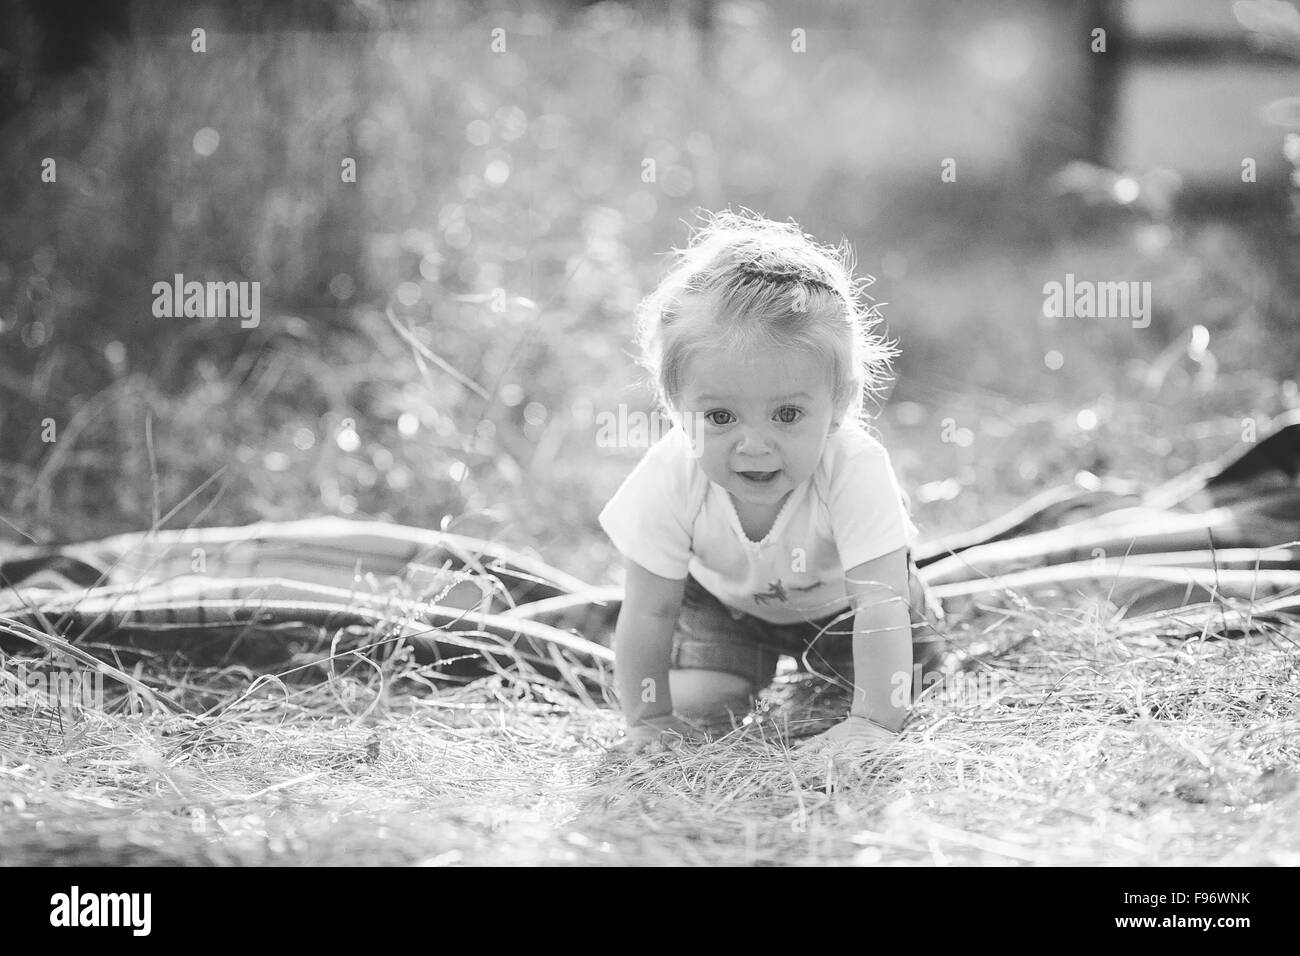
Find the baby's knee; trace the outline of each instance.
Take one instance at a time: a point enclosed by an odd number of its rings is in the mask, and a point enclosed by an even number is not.
[[[675,669],[670,672],[670,687],[674,711],[686,718],[712,721],[729,716],[742,717],[751,709],[755,687],[745,678],[731,673],[701,669]]]

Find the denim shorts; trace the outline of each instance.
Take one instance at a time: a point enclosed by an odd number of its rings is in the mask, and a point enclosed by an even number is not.
[[[731,673],[748,679],[757,691],[773,681],[781,655],[793,656],[800,670],[817,674],[834,681],[853,684],[853,660],[852,647],[854,615],[842,611],[819,619],[791,624],[774,624],[727,606],[688,574],[685,583],[683,600],[673,637],[671,667],[677,669],[706,669]],[[918,576],[909,552],[909,615],[911,619],[914,663],[921,666],[923,674],[937,669],[945,648],[942,635],[943,611]]]

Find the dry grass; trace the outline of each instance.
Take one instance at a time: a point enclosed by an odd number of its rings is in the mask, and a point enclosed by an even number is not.
[[[526,543],[578,576],[605,575],[614,557],[594,518],[639,452],[596,449],[594,415],[647,400],[631,389],[627,315],[694,206],[739,198],[830,238],[848,234],[873,272],[887,258],[908,268],[879,284],[904,347],[891,445],[904,483],[917,491],[926,536],[972,526],[1081,469],[1161,481],[1240,442],[1241,423],[1300,403],[1294,381],[1272,382],[1265,360],[1290,370],[1264,319],[1294,315],[1292,290],[1278,285],[1266,243],[1229,224],[1122,219],[1112,232],[1050,244],[1061,218],[1016,176],[1005,190],[940,214],[879,176],[861,151],[879,147],[891,163],[935,152],[914,133],[955,127],[915,117],[956,117],[986,138],[988,109],[1018,111],[973,85],[952,83],[874,24],[839,41],[923,64],[924,84],[900,69],[863,84],[839,72],[780,73],[766,41],[744,40],[732,50],[737,75],[769,76],[768,88],[708,106],[681,39],[606,11],[594,22],[485,62],[481,23],[363,36],[352,45],[309,35],[251,40],[196,69],[185,48],[142,39],[107,50],[104,68],[58,90],[7,138],[0,165],[15,172],[53,151],[72,189],[22,192],[0,240],[1,319],[41,320],[52,337],[42,350],[15,345],[0,373],[12,444],[0,465],[3,537],[65,542],[140,528],[218,474],[223,484],[175,520],[215,526],[343,513]],[[995,693],[922,700],[896,751],[871,764],[798,760],[779,739],[815,730],[844,705],[806,680],[783,679],[743,735],[629,763],[606,753],[620,726],[615,711],[502,675],[434,691],[409,662],[299,672],[272,683],[243,668],[204,669],[153,658],[133,676],[206,717],[131,711],[124,691],[101,710],[0,707],[0,864],[1053,863],[1118,864],[1299,864],[1296,645],[1263,628],[1240,640],[1212,640],[1190,619],[1178,640],[1118,627],[1075,602],[1046,597],[956,612],[957,638],[1000,680]],[[209,267],[233,278],[235,265],[266,284],[268,315],[247,341],[216,325],[141,325],[151,281]],[[1152,279],[1162,307],[1148,333],[1119,324],[1055,325],[1042,320],[1041,285],[1066,274]],[[321,191],[319,164],[347,130],[365,175],[358,194]],[[636,174],[649,151],[699,180],[695,190],[645,190]],[[500,400],[486,404],[412,355],[426,348]],[[520,109],[528,135],[474,147],[463,130],[490,119],[506,132]],[[222,149],[211,162],[191,154],[194,129],[221,128]],[[481,172],[508,145],[512,176],[486,192]],[[1213,365],[1187,358],[1190,328],[1210,330]],[[400,308],[405,337],[385,318],[403,284],[419,301]],[[680,149],[708,128],[720,160]],[[497,315],[482,300],[500,285],[516,304]],[[55,450],[36,440],[47,414],[60,422]],[[946,440],[947,420],[972,429],[974,447]],[[346,420],[356,421],[358,447],[338,440]],[[1067,359],[1057,372],[1042,364],[1049,348]],[[324,296],[341,274],[355,293]],[[909,34],[928,51],[932,26]]]
[[[0,732],[0,860],[7,864],[917,864],[1299,864],[1300,760],[1296,643],[1272,627],[1237,640],[1125,635],[1087,609],[1054,611],[1013,605],[975,608],[960,616],[957,643],[983,649],[981,682],[949,683],[949,699],[926,693],[895,750],[875,761],[835,761],[802,755],[785,744],[842,711],[843,700],[806,677],[786,676],[767,695],[756,719],[721,741],[628,760],[607,752],[620,727],[616,712],[497,674],[463,687],[423,692],[413,665],[357,666],[320,682],[257,682],[242,668],[172,673],[157,680],[204,717],[125,712],[121,698],[99,711],[6,710]]]

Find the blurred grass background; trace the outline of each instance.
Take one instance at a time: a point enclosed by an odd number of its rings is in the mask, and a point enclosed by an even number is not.
[[[831,241],[849,238],[902,353],[888,400],[873,410],[926,537],[968,527],[1084,470],[1158,481],[1243,443],[1243,424],[1298,405],[1300,250],[1290,228],[1282,129],[1256,183],[1241,183],[1236,166],[1208,182],[1125,169],[1122,188],[1101,167],[1066,165],[1093,156],[1088,29],[1095,5],[801,2],[700,4],[392,2],[182,5],[143,0],[121,6],[125,27],[96,37],[79,69],[30,83],[3,122],[0,175],[0,540],[74,541],[149,526],[157,500],[164,514],[216,473],[220,476],[168,523],[232,524],[340,513],[499,538],[589,579],[605,579],[615,558],[594,517],[643,450],[598,448],[597,416],[651,405],[631,356],[632,310],[699,209],[742,204]],[[188,279],[261,282],[262,323],[245,331],[236,319],[154,319],[152,285],[179,272]],[[1152,282],[1154,320],[1143,330],[1124,319],[1047,319],[1042,312],[1044,282],[1079,279]],[[10,4],[15,35],[40,40],[43,23],[25,4]],[[1226,115],[1205,137],[1234,136],[1257,119]],[[57,160],[57,183],[40,182],[42,158]],[[956,159],[957,182],[940,182],[943,159]],[[343,158],[356,159],[357,182],[340,180]],[[193,28],[206,29],[206,53],[191,51]],[[792,51],[792,30],[805,30],[807,53]],[[479,386],[481,394],[438,366],[439,359]],[[23,59],[4,59],[21,88]],[[505,51],[492,52],[493,29],[504,29]]]

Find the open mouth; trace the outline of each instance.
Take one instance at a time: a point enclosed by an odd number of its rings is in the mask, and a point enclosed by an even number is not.
[[[772,471],[739,471],[738,474],[747,481],[756,484],[768,484],[775,480],[780,473],[780,469]]]

